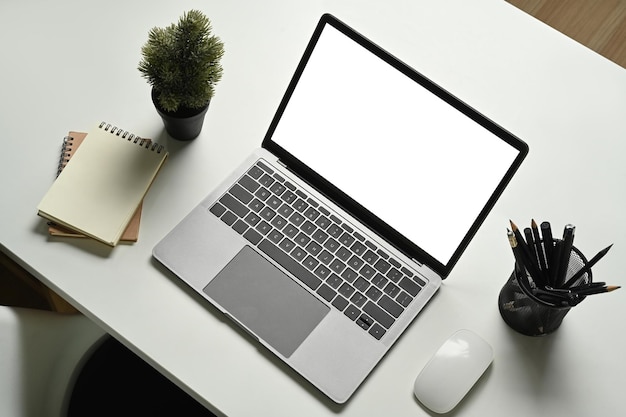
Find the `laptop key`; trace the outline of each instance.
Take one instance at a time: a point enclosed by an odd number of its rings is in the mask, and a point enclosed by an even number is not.
[[[285,191],[281,196],[281,197],[286,203],[291,204],[297,197],[298,196],[294,193],[290,191]],[[288,188],[289,188],[286,182],[287,189]]]
[[[382,290],[391,297],[396,297],[400,292],[400,288],[391,282],[390,282],[385,286],[386,287]]]
[[[274,229],[268,234],[268,238],[273,242],[277,244],[283,240],[284,235],[275,229]]]
[[[346,281],[352,283],[358,277],[358,273],[355,272],[355,271],[348,267],[341,273],[341,277]]]
[[[274,172],[274,170],[269,167],[264,163],[259,160],[258,162],[257,160],[257,166],[261,168],[265,171],[269,173],[269,174],[273,174]]]
[[[237,220],[233,226],[232,226],[234,230],[238,232],[239,234],[243,234],[248,228],[248,225],[242,220]]]
[[[286,235],[293,239],[299,232],[299,230],[295,226],[291,224],[287,224],[284,228],[283,231]]]
[[[391,268],[387,274],[387,277],[393,281],[397,283],[403,275],[399,270],[395,268]]]
[[[243,236],[251,243],[254,245],[258,244],[261,239],[262,239],[262,235],[260,234],[255,230],[251,228],[245,232]]]
[[[254,195],[259,199],[263,201],[267,200],[271,194],[270,191],[265,188],[261,187],[256,191]]]
[[[227,211],[221,218],[221,220],[229,226],[230,226],[237,220],[237,216],[232,213],[233,212]]]
[[[250,208],[257,213],[265,207],[264,203],[258,199],[255,198],[249,205]]]
[[[374,265],[375,268],[380,272],[384,274],[388,271],[391,266],[388,262],[383,259],[379,259]]]
[[[295,247],[295,243],[290,240],[291,239],[285,238],[280,242],[279,247],[284,251],[288,253]]]
[[[292,252],[291,253],[292,259],[293,257],[296,261],[301,262],[307,255],[307,254],[304,249],[296,246]]]
[[[287,218],[294,212],[294,209],[290,207],[290,206],[286,204],[282,204],[277,211],[284,217]]]
[[[357,321],[357,322],[363,329],[368,330],[374,323],[373,319],[365,314],[362,314]]]
[[[340,295],[337,295],[332,302],[333,306],[340,311],[342,311],[349,305],[349,301]]]
[[[238,199],[245,204],[248,204],[253,198],[252,194],[245,189],[241,186],[237,184],[236,184],[231,187],[230,192],[233,195]]]
[[[338,238],[343,232],[342,228],[338,225],[334,223],[328,227],[327,232],[332,236],[336,238]]]
[[[401,288],[402,288],[414,297],[416,296],[421,289],[414,281],[406,277],[403,277],[399,284]]]
[[[339,276],[335,274],[332,274],[328,277],[327,282],[331,287],[335,289],[339,288],[339,287],[343,281]]]
[[[355,306],[351,305],[349,305],[344,312],[345,315],[350,319],[354,321],[356,320],[360,313],[360,312]]]
[[[255,226],[256,230],[263,235],[266,235],[272,228],[267,222],[263,221],[262,221]]]
[[[368,301],[363,308],[363,311],[372,317],[376,321],[380,324],[388,330],[395,321],[395,320],[390,314],[385,311],[380,307],[372,302],[373,301]]]
[[[396,297],[396,301],[401,305],[406,308],[411,302],[414,299],[410,295],[403,291]]]
[[[385,295],[378,301],[378,305],[379,305],[385,310],[389,313],[396,318],[400,316],[400,314],[405,310],[401,306],[389,297]]]
[[[366,291],[366,295],[371,299],[374,301],[377,301],[382,295],[382,291],[375,287],[376,286],[372,286]]]
[[[253,193],[261,186],[248,175],[244,175],[239,182],[240,185],[251,193]]]
[[[214,214],[215,216],[220,217],[226,210],[226,208],[222,205],[218,203],[216,203],[210,208],[210,212]]]
[[[362,294],[358,292],[355,292],[350,299],[350,301],[358,307],[362,307],[363,305],[367,300],[367,298]]]
[[[344,297],[349,298],[355,291],[355,289],[350,285],[346,282],[345,282],[340,286],[339,291]]]
[[[293,205],[294,208],[298,211],[302,213],[309,207],[309,204],[304,201],[303,199],[299,198]]]
[[[297,262],[268,240],[264,239],[258,244],[258,248],[264,253],[280,265],[308,287],[314,290],[318,288],[322,281],[303,266]]]
[[[335,297],[336,293],[332,288],[325,284],[322,284],[317,291],[318,294],[327,301],[329,302]]]
[[[331,273],[331,271],[323,265],[320,264],[315,270],[314,272],[319,278],[323,280],[327,279],[327,277],[329,277]]]
[[[249,210],[248,208],[230,194],[225,194],[219,201],[226,207],[236,214],[241,218],[245,217]]]
[[[250,212],[245,218],[246,221],[249,225],[254,226],[261,220],[261,218],[253,212]]]
[[[368,333],[378,340],[380,340],[385,333],[385,329],[381,326],[379,324],[375,323],[370,329]]]
[[[255,179],[256,179],[260,178],[263,174],[263,170],[257,166],[253,166],[248,172],[249,175]]]
[[[265,174],[258,180],[260,184],[267,187],[271,186],[274,182],[276,180],[270,176],[266,174]]]

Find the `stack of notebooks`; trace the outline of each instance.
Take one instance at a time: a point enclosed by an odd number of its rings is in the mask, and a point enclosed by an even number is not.
[[[89,237],[114,247],[120,241],[137,242],[141,216],[143,199],[167,158],[168,154],[163,147],[155,143],[103,122],[95,126],[87,133],[71,131],[64,140],[58,174],[56,179],[38,206],[38,214],[49,221],[49,233],[54,236]]]

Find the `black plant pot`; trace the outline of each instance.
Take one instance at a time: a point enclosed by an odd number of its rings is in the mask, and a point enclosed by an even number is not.
[[[205,116],[210,102],[205,106],[199,109],[192,109],[186,108],[180,109],[176,112],[169,112],[164,110],[158,103],[158,93],[153,89],[151,94],[153,103],[158,113],[162,119],[166,130],[172,138],[183,141],[187,141],[195,139],[201,132]]]

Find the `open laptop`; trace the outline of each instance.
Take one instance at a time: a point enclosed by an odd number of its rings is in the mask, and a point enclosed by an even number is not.
[[[155,246],[153,256],[262,344],[337,403],[345,403],[441,285],[529,150],[524,143],[332,16],[324,15],[318,24],[260,147]]]

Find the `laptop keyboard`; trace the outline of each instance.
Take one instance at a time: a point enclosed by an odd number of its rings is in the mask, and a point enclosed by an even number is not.
[[[425,282],[410,271],[386,252],[378,247],[336,216],[314,199],[262,162],[260,160],[210,208],[211,212],[236,231],[335,308],[376,339],[380,339],[424,286]]]

